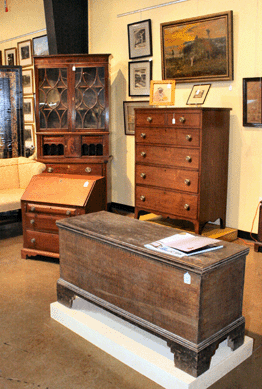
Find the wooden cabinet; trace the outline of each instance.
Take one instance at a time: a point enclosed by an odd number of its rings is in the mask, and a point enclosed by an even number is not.
[[[109,103],[108,94],[109,58],[108,54],[87,55],[56,55],[35,57],[36,101],[37,159],[46,164],[48,173],[80,174],[89,175],[102,175],[107,177],[107,164],[109,160]]]
[[[176,219],[181,219],[190,221],[194,224],[195,232],[200,233],[206,222],[220,218],[220,227],[225,228],[228,167],[230,108],[141,108],[136,110],[135,127],[135,217],[139,218],[141,211],[151,212]]]
[[[58,229],[56,222],[61,219],[98,211],[106,209],[105,184],[105,177],[92,176],[86,177],[82,175],[70,175],[41,173],[43,174],[33,176],[21,199],[22,216],[23,226],[23,236],[24,242],[22,252],[22,257],[41,255],[50,257],[59,258],[59,240]]]

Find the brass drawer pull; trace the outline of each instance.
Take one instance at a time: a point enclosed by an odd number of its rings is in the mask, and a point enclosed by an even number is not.
[[[152,117],[147,117],[147,120],[150,124],[152,121]]]
[[[31,212],[34,212],[35,210],[35,206],[33,206],[30,208]]]
[[[141,195],[140,198],[140,200],[144,202],[145,200],[145,196]]]
[[[141,138],[145,139],[146,138],[146,134],[145,133],[141,133],[140,137],[141,135]]]
[[[186,161],[190,163],[192,160],[193,159],[189,156],[187,156],[186,159]]]
[[[34,219],[31,219],[30,222],[31,225],[34,225],[35,221]]]
[[[186,140],[190,142],[191,140],[192,142],[192,136],[190,135],[186,135]]]
[[[190,186],[191,182],[189,179],[185,179],[185,182],[184,180],[185,185]]]
[[[53,172],[53,168],[52,167],[48,167],[47,171],[48,173],[52,173]]]
[[[185,123],[186,120],[185,117],[180,117],[179,119],[180,123]]]
[[[189,204],[185,204],[184,207],[185,210],[189,210],[190,208]]]
[[[146,174],[144,173],[142,173],[140,174],[141,178],[145,179],[146,178]]]
[[[86,167],[85,170],[85,172],[90,173],[91,173],[92,169],[90,167]]]
[[[71,215],[71,211],[69,210],[67,210],[66,213],[67,216],[70,216]]]
[[[34,238],[33,239],[32,237],[31,242],[33,245],[36,241],[36,239]]]
[[[144,157],[146,157],[146,152],[142,151],[144,152],[141,152],[141,156]]]

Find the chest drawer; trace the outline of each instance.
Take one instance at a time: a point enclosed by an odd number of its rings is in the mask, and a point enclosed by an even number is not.
[[[138,186],[136,188],[136,207],[144,209],[148,209],[153,212],[156,211],[168,214],[175,214],[179,216],[193,219],[197,217],[197,205],[198,195],[193,195],[187,194],[174,192],[170,190],[160,189],[149,187]]]
[[[200,128],[201,126],[201,114],[197,112],[188,112],[181,110],[179,111],[178,111],[167,113],[167,125],[169,126],[173,126],[181,128],[185,127],[189,127]],[[172,122],[175,120],[175,123]]]
[[[155,126],[162,125],[162,127],[165,123],[165,115],[164,115],[160,112],[151,112],[150,111],[143,113],[138,113],[140,114],[136,115],[136,126]]]
[[[59,235],[57,234],[48,233],[36,231],[27,230],[25,235],[24,238],[24,244],[26,248],[49,252],[59,252]]]
[[[195,129],[185,129],[163,128],[151,128],[143,127],[137,129],[135,135],[137,143],[150,144],[166,144],[171,145],[186,146],[199,147],[200,141],[200,134],[199,130]]]
[[[198,193],[198,172],[190,170],[177,169],[158,167],[152,166],[142,165],[136,164],[136,184],[143,185],[148,185],[155,186],[194,193]]]
[[[199,149],[181,148],[158,146],[141,145],[136,144],[136,162],[139,163],[152,164],[165,165],[188,168],[197,169],[199,168]]]

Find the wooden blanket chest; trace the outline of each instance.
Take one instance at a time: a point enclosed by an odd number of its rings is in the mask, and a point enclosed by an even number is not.
[[[79,296],[145,329],[166,340],[174,356],[175,366],[196,377],[206,371],[209,367],[211,358],[220,342],[227,338],[229,346],[234,350],[242,344],[244,339],[245,321],[242,315],[242,308],[245,262],[249,249],[240,245],[223,241],[224,248],[198,255],[179,258],[146,249],[144,244],[181,232],[164,226],[160,226],[103,211],[58,221],[60,253],[60,278],[57,283],[57,296],[59,302],[70,307],[75,296]]]

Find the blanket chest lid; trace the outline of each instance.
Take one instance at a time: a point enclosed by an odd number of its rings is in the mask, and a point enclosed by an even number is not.
[[[70,230],[71,232],[86,236],[93,239],[122,248],[137,254],[149,257],[153,260],[168,263],[173,266],[192,271],[201,274],[223,264],[229,261],[238,259],[248,254],[249,249],[243,246],[229,242],[223,241],[223,248],[213,251],[204,253],[200,255],[186,256],[179,258],[168,254],[164,254],[145,248],[144,245],[163,238],[171,236],[182,231],[168,227],[134,219],[129,217],[103,211],[92,213],[56,221],[57,226],[61,229]]]

